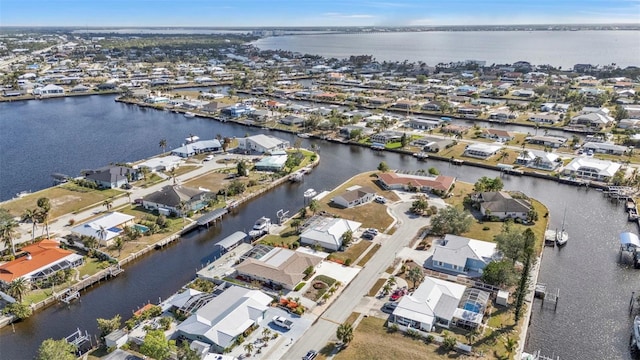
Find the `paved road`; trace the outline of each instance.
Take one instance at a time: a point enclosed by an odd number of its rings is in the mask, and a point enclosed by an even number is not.
[[[58,237],[62,237],[70,233],[70,229],[67,225],[71,219],[74,219],[75,223],[78,224],[91,217],[95,216],[97,212],[105,211],[107,209],[100,203],[91,208],[76,214],[67,214],[50,221],[49,226],[49,231],[51,234],[55,233]],[[244,156],[244,155],[217,154],[213,161],[203,162],[194,170],[176,177],[177,183],[183,183],[191,179],[209,172],[215,169],[220,168],[227,167],[228,165],[217,163],[216,160],[223,158],[232,158]],[[140,198],[159,190],[163,187],[173,183],[171,179],[167,178],[167,180],[145,188],[140,188],[136,187],[129,191],[131,200]],[[32,223],[20,223],[19,231],[20,237],[14,240],[16,246],[23,242],[32,240],[30,232],[32,228]],[[124,196],[113,200],[112,208],[116,208],[129,203],[129,198]],[[36,236],[40,236],[44,230],[39,225],[36,231]],[[0,251],[5,248],[4,244],[0,244]],[[189,165],[195,165],[192,163],[186,163]]]
[[[362,270],[318,320],[304,335],[302,339],[291,346],[283,359],[301,359],[309,349],[319,350],[325,346],[331,339],[335,339],[335,334],[339,325],[344,322],[386,269],[393,261],[400,250],[409,244],[420,228],[426,224],[426,219],[407,215],[411,202],[401,202],[390,206],[392,213],[398,220],[399,229],[384,242],[378,252],[373,256]]]

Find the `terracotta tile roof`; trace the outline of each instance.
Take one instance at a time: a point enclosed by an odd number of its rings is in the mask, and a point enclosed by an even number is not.
[[[0,266],[0,281],[8,283],[27,274],[31,273],[39,269],[44,268],[51,264],[64,258],[69,255],[73,254],[73,252],[59,248],[59,243],[53,240],[46,239],[37,243],[23,247],[22,250],[31,254],[31,259],[27,256],[21,257]]]
[[[424,187],[428,187],[435,190],[448,191],[455,181],[454,177],[439,175],[435,178],[422,176],[401,174],[392,172],[386,173],[378,174],[378,178],[388,186],[390,187],[394,187],[394,185],[403,185],[405,186],[412,185],[419,188]]]

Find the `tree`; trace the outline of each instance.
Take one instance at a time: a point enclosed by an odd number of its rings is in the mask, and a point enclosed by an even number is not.
[[[522,259],[524,251],[524,241],[523,234],[515,228],[513,227],[511,222],[509,221],[504,223],[502,232],[493,238],[497,245],[497,249],[507,258],[511,260],[513,264]]]
[[[102,205],[106,207],[108,212],[112,207],[113,201],[111,198],[108,198],[103,201]]]
[[[315,215],[315,213],[319,210],[320,206],[317,200],[313,199],[314,200],[311,200],[308,206],[310,211]]]
[[[448,331],[444,331],[442,335],[443,335],[442,348],[447,352],[454,350],[457,343],[455,336],[451,335]]]
[[[81,239],[81,241],[86,248],[90,249],[94,249],[98,247],[98,240],[96,237],[92,236],[82,236]]]
[[[244,161],[239,161],[237,165],[237,172],[238,176],[242,176],[244,177],[248,175],[248,170],[246,165]]]
[[[449,234],[458,235],[469,230],[473,222],[473,218],[469,212],[451,206],[447,206],[439,211],[436,215],[431,218],[431,231],[436,234],[439,235]]]
[[[122,256],[121,255],[121,251],[124,247],[124,241],[122,237],[117,237],[114,244],[114,247],[117,251],[118,249],[118,257]]]
[[[103,338],[110,333],[120,328],[121,326],[121,316],[117,313],[113,318],[109,319],[97,318],[97,325],[100,332],[100,336]]]
[[[50,201],[47,197],[42,197],[37,200],[37,204],[39,217],[39,222],[43,223],[45,226],[47,237],[48,239],[49,237],[49,232],[48,221],[50,213],[51,207]]]
[[[2,311],[3,314],[12,314],[19,320],[26,319],[32,315],[32,309],[29,305],[17,302],[7,305],[6,305]]]
[[[183,341],[180,345],[177,350],[177,354],[178,360],[200,360],[200,357],[196,351],[190,348],[189,343],[188,341]]]
[[[354,336],[353,332],[353,328],[351,324],[347,323],[340,324],[337,330],[336,333],[337,338],[346,346],[352,341]]]
[[[254,349],[254,346],[250,341],[243,346],[244,349],[249,355],[250,356]]]
[[[162,152],[165,153],[166,151],[167,144],[167,140],[164,138],[162,138],[159,142],[159,147],[162,148]]]
[[[391,286],[392,286],[396,285],[397,281],[395,277],[396,276],[391,275],[387,280],[387,283]]]
[[[403,148],[407,146],[409,142],[409,138],[406,133],[403,133],[400,140],[401,146]]]
[[[500,261],[491,261],[483,270],[481,279],[485,283],[497,286],[512,285],[514,281],[514,268],[513,263],[507,260],[502,260]]]
[[[29,289],[29,283],[23,276],[14,280],[10,283],[8,288],[7,293],[18,301],[18,302],[22,302],[24,295],[26,295]]]
[[[382,172],[386,172],[389,171],[389,168],[385,161],[381,161],[383,162],[380,162],[377,169]]]
[[[226,152],[229,148],[231,145],[231,139],[229,137],[225,137],[223,140],[222,145],[223,152]]]
[[[528,291],[529,279],[529,273],[533,260],[535,241],[535,235],[531,229],[528,228],[523,232],[524,242],[523,250],[524,256],[522,274],[517,288],[515,293],[516,299],[515,304],[514,315],[516,324],[519,321],[524,303],[524,301]]]
[[[384,294],[385,295],[389,294],[392,289],[392,287],[388,282],[386,283],[385,284],[382,289]]]
[[[9,219],[0,224],[0,236],[6,248],[10,249],[12,255],[15,255],[15,248],[14,239],[18,233],[16,229],[20,226],[14,219]]]
[[[416,287],[417,283],[421,282],[424,278],[424,273],[422,269],[422,268],[415,266],[410,269],[406,276],[408,280],[412,281],[414,290]]]
[[[21,220],[21,221],[26,222],[28,222],[32,223],[32,241],[36,240],[35,239],[35,232],[38,219],[37,210],[33,209],[25,209],[22,215]]]
[[[474,185],[474,192],[481,192],[500,191],[503,189],[504,185],[502,181],[499,177],[492,179],[483,175]]]
[[[426,209],[428,209],[429,205],[427,200],[425,196],[421,195],[417,199],[413,201],[411,206],[410,211],[414,213],[419,215],[423,214]]]
[[[353,240],[353,233],[351,230],[347,230],[343,235],[343,245],[344,247],[348,247],[351,243]]]
[[[301,224],[301,219],[297,218],[296,218],[291,221],[291,225],[296,231],[297,232]]]
[[[508,337],[504,343],[505,349],[507,353],[507,358],[511,358],[517,347],[517,342],[516,338]]]
[[[428,170],[428,173],[431,175],[439,175],[440,173],[438,169],[434,167],[430,167]]]
[[[163,330],[151,330],[147,332],[145,337],[144,342],[140,348],[140,352],[143,354],[151,357],[158,360],[164,360],[169,358],[173,349],[174,351],[175,345],[175,341],[168,341],[165,337]]]
[[[59,340],[55,340],[50,338],[42,342],[38,350],[37,360],[76,360],[74,353],[77,349],[76,346],[69,343],[64,339]]]

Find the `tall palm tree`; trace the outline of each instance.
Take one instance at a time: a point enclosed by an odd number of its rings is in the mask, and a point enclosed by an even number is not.
[[[118,237],[115,241],[115,242],[114,246],[117,251],[118,249],[118,257],[120,257],[121,253],[122,248],[123,250],[124,244],[124,240],[121,238],[123,237]]]
[[[99,229],[96,230],[96,234],[98,235],[98,239],[105,241],[106,241],[107,231],[103,226],[100,226]]]
[[[244,349],[249,355],[253,352],[254,348],[254,345],[250,342],[249,342],[244,345]]]
[[[407,275],[407,279],[412,281],[413,285],[414,290],[415,289],[418,282],[421,282],[424,278],[424,274],[421,268],[419,267],[412,267],[410,271],[409,271]]]
[[[504,343],[505,349],[507,353],[507,357],[510,358],[512,358],[511,357],[515,351],[517,346],[517,341],[515,338],[509,337],[508,337]]]
[[[50,214],[51,208],[51,204],[49,199],[45,197],[44,197],[37,199],[37,204],[39,217],[39,221],[44,224],[46,230],[47,238],[49,238],[49,231],[48,222]]]
[[[397,282],[395,276],[391,275],[387,280],[387,282],[390,286],[394,286]]]
[[[17,233],[16,229],[20,225],[13,219],[9,219],[3,223],[0,228],[0,237],[4,243],[5,246],[11,250],[12,255],[15,255],[15,247],[14,240]]]
[[[18,302],[22,302],[23,297],[28,292],[29,288],[28,282],[25,278],[21,277],[14,280],[10,283],[7,291],[9,295],[16,299]]]
[[[159,142],[159,147],[162,148],[162,152],[165,153],[166,151],[167,144],[167,140],[164,138],[162,138]]]
[[[347,323],[342,323],[338,328],[336,334],[337,338],[346,346],[352,341],[354,336],[353,332],[353,328],[351,324]]]
[[[36,240],[35,239],[35,232],[38,219],[37,209],[25,209],[25,210],[22,215],[21,220],[24,222],[28,222],[32,223],[32,241]]]
[[[108,212],[112,207],[113,201],[111,198],[107,198],[109,199],[105,199],[102,205],[104,205],[107,209]]]

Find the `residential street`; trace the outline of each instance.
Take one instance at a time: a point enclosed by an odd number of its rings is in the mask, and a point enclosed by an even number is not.
[[[426,219],[408,214],[411,202],[399,202],[390,206],[392,213],[398,221],[399,228],[390,238],[383,242],[380,249],[369,261],[356,277],[330,306],[312,327],[305,333],[303,338],[290,347],[288,352],[284,355],[283,359],[300,359],[311,349],[318,351],[324,347],[330,340],[335,339],[335,334],[339,325],[346,320],[360,302],[361,298],[366,295],[376,281],[393,261],[399,251],[409,244],[420,228],[426,225]]]

